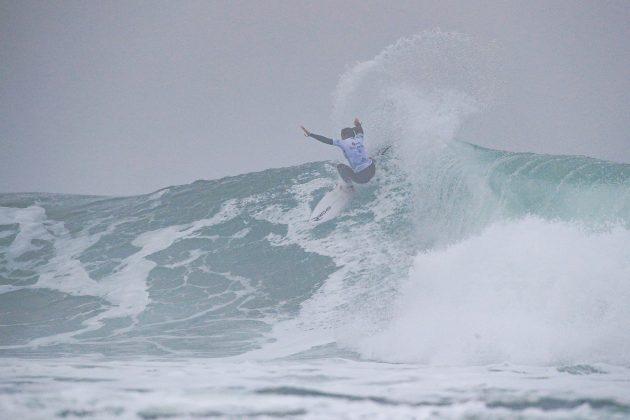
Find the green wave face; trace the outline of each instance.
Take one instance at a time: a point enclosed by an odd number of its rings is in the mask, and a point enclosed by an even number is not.
[[[475,147],[475,152],[483,161],[485,156],[490,157],[488,172],[488,184],[509,212],[518,215],[529,213],[547,218],[565,220],[578,220],[587,224],[604,224],[612,222],[628,225],[630,218],[630,165],[603,161],[586,157],[541,155],[529,153],[515,153],[497,152]]]

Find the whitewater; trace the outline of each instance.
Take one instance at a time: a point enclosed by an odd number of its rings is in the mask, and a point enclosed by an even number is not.
[[[432,31],[401,39],[368,61],[356,64],[342,75],[333,93],[332,124],[338,130],[358,115],[364,122],[367,146],[378,157],[374,181],[359,189],[347,210],[335,220],[315,226],[308,221],[312,209],[337,180],[334,162],[318,162],[165,188],[149,194],[129,197],[108,197],[34,193],[0,194],[0,417],[5,418],[297,418],[630,418],[630,165],[577,156],[545,155],[488,149],[459,138],[462,123],[486,111],[501,88],[495,51],[463,35]]]

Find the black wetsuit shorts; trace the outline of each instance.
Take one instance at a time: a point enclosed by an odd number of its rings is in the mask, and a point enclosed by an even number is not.
[[[348,183],[355,182],[355,183],[364,184],[368,182],[372,179],[375,174],[375,160],[371,157],[372,163],[368,167],[356,173],[348,165],[342,164],[338,164],[337,167],[339,174],[344,181]]]

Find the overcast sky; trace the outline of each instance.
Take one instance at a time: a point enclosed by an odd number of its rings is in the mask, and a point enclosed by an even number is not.
[[[303,139],[298,127],[303,123],[314,131],[332,135],[340,128],[331,125],[331,94],[341,73],[358,62],[368,60],[399,38],[432,29],[466,33],[482,42],[496,42],[501,48],[501,60],[509,67],[508,89],[498,105],[471,122],[461,137],[478,144],[510,150],[587,155],[630,164],[630,1],[482,1],[240,1],[0,1],[0,192],[34,191],[125,195],[150,192],[165,186],[317,160],[339,158],[337,149]]]

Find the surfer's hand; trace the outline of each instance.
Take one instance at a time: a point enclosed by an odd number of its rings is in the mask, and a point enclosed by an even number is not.
[[[303,126],[301,126],[301,128],[304,132],[304,135],[307,137],[309,137],[311,133]]]
[[[361,124],[358,118],[355,118],[354,121],[354,125],[356,126],[360,126]]]

